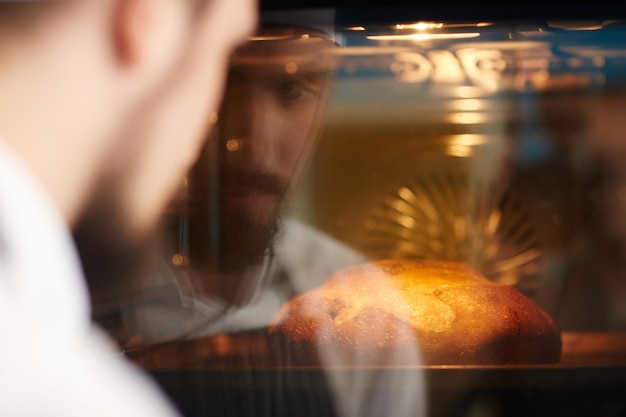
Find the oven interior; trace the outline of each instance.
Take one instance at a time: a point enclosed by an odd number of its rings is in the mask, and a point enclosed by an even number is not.
[[[311,25],[318,26],[315,16],[322,16],[334,47],[323,51],[325,60],[333,64],[330,86],[312,152],[297,173],[300,177],[284,213],[373,260],[393,258],[440,259],[467,262],[493,281],[514,286],[553,316],[562,333],[563,349],[559,364],[519,366],[418,366],[389,370],[391,383],[379,378],[376,367],[357,369],[268,366],[268,350],[260,331],[224,332],[182,342],[156,345],[151,360],[129,353],[129,357],[145,367],[187,416],[222,415],[260,416],[305,415],[317,416],[370,415],[488,416],[590,415],[626,416],[626,164],[626,20],[610,18],[554,18],[550,15],[519,18],[488,13],[463,16],[461,11],[430,14],[419,8],[351,7],[304,11]],[[349,412],[333,404],[341,394],[374,398],[380,393],[413,395],[424,401],[412,411]],[[182,240],[193,245],[193,217],[182,230],[179,215],[176,225],[179,246],[166,259],[184,259]],[[391,382],[420,373],[420,393]]]

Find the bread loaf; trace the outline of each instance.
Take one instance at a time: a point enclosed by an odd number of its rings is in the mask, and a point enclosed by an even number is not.
[[[559,362],[562,343],[560,333],[552,317],[518,290],[510,286],[490,281],[466,264],[446,261],[382,260],[351,267],[333,274],[318,288],[295,297],[284,304],[269,327],[269,336],[281,363],[293,365],[327,365],[329,354],[337,364],[355,365],[423,364],[427,365],[462,364],[538,364]]]

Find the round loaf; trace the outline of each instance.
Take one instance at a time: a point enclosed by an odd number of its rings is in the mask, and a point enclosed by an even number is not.
[[[464,263],[444,261],[382,260],[347,268],[332,275],[318,288],[295,297],[284,304],[269,327],[269,336],[281,364],[298,365],[406,365],[413,364],[436,365],[534,364],[555,363],[560,360],[561,346],[560,332],[551,316],[515,288],[489,280]]]

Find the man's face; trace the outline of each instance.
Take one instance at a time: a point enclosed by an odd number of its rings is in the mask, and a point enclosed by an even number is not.
[[[220,264],[216,268],[224,272],[236,272],[245,270],[259,263],[263,258],[277,232],[279,219],[289,193],[307,161],[313,147],[326,100],[330,72],[328,50],[332,45],[328,40],[314,37],[314,31],[275,28],[263,33],[237,51],[231,60],[227,86],[215,133],[209,145],[213,150],[206,163],[217,163],[217,170],[208,175],[212,180],[207,186],[210,190],[209,199],[217,200],[218,243],[211,249],[216,253],[212,261]]]

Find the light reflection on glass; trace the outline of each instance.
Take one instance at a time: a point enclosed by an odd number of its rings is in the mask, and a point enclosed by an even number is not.
[[[457,100],[452,100],[449,104],[450,109],[456,111],[473,111],[486,110],[489,106],[489,102],[485,100],[471,99],[459,99]]]
[[[423,31],[442,28],[444,26],[443,23],[429,22],[420,22],[412,24],[397,24],[394,28],[401,30],[408,29],[412,29],[420,31]]]
[[[174,254],[171,259],[171,263],[176,266],[180,266],[184,265],[185,261],[185,259],[183,255],[179,254]]]
[[[445,117],[449,123],[460,124],[476,124],[487,123],[493,120],[493,116],[489,113],[479,113],[457,112],[450,113]]]
[[[471,147],[465,146],[451,145],[453,146],[448,146],[446,149],[446,153],[449,155],[459,157],[467,157],[471,156],[473,152]]]
[[[285,66],[285,73],[292,75],[296,74],[298,71],[298,64],[295,62],[288,62]]]
[[[456,97],[463,98],[463,99],[479,97],[484,97],[487,93],[484,87],[477,86],[459,86],[454,89],[453,95]]]
[[[239,150],[240,150],[243,145],[243,142],[239,139],[228,139],[225,144],[226,150],[230,152],[235,152]]]
[[[475,38],[480,36],[480,33],[476,32],[469,33],[442,33],[432,34],[422,33],[402,35],[375,35],[367,36],[367,39],[381,41],[415,41],[422,42],[420,41],[440,40],[463,39]]]

